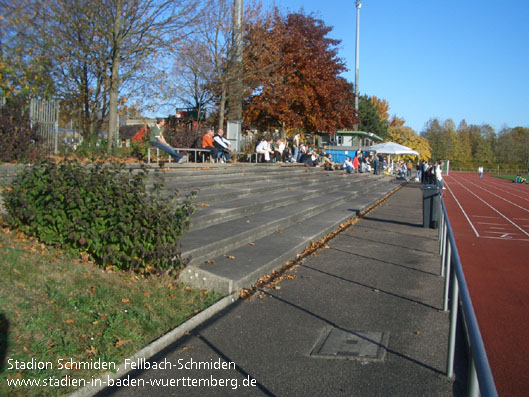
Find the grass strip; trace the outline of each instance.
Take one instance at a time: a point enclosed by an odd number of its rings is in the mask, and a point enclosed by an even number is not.
[[[490,175],[497,178],[504,179],[512,181],[514,181],[517,175],[503,174],[499,174],[495,175]]]
[[[0,395],[61,395],[75,390],[75,386],[9,386],[8,381],[22,380],[51,384],[67,383],[63,379],[77,380],[88,379],[109,370],[84,368],[81,363],[115,363],[116,367],[124,359],[220,299],[221,295],[208,291],[200,291],[176,282],[174,277],[143,278],[133,273],[111,272],[100,269],[87,260],[70,256],[59,250],[46,246],[4,227],[0,236]],[[28,369],[32,362],[34,367],[45,367]]]

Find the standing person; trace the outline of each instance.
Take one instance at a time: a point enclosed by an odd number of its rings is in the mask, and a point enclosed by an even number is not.
[[[295,134],[292,141],[293,149],[292,162],[298,162],[299,158],[300,146],[300,134],[298,133],[296,134]]]
[[[439,188],[443,190],[445,190],[444,183],[442,175],[441,165],[437,163],[435,163],[434,170],[435,177],[436,179],[436,183]]]
[[[156,118],[156,125],[150,128],[149,139],[150,143],[153,147],[158,148],[164,151],[170,155],[174,159],[176,163],[183,163],[187,161],[187,157],[184,156],[176,152],[166,141],[163,136],[163,131],[165,124],[165,118]]]
[[[422,184],[426,184],[429,182],[427,172],[429,167],[428,162],[427,160],[424,160],[421,166],[421,182]]]
[[[358,172],[359,161],[358,156],[355,156],[352,161],[354,172]]]
[[[230,162],[230,155],[229,153],[231,149],[231,143],[223,137],[224,131],[220,128],[214,136],[214,146],[218,151],[216,160],[222,158],[222,162]]]
[[[379,166],[380,166],[379,162],[379,158],[376,151],[375,150],[373,157],[374,155],[373,161],[374,159],[374,174],[377,175],[379,174]]]
[[[482,179],[483,177],[483,167],[481,166],[479,167],[478,168],[479,178]]]

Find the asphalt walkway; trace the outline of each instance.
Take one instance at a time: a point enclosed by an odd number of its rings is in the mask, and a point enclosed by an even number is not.
[[[442,312],[443,279],[439,275],[439,263],[437,230],[422,228],[421,191],[417,185],[408,184],[355,224],[329,241],[327,248],[295,265],[279,283],[260,289],[248,300],[239,300],[147,363],[139,363],[139,368],[117,382],[129,386],[108,388],[100,395],[132,396],[213,395],[266,395],[437,396],[461,395],[464,388],[464,375],[451,380],[444,376],[448,336],[449,314]]]

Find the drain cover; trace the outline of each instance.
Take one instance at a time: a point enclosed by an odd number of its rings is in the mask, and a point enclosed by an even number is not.
[[[338,359],[347,359],[373,361],[383,361],[385,356],[389,336],[389,332],[350,331],[336,328],[329,328],[324,331],[310,355],[317,358]]]

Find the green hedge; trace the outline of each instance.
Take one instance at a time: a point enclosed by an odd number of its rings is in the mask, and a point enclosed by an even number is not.
[[[57,164],[45,163],[28,168],[13,181],[11,188],[4,196],[10,224],[27,234],[36,237],[44,243],[90,254],[94,261],[102,267],[114,266],[122,270],[142,271],[155,269],[166,270],[177,269],[183,265],[178,244],[180,238],[188,227],[190,217],[194,210],[191,196],[178,206],[174,200],[163,200],[160,195],[162,184],[156,184],[152,192],[147,192],[145,184],[147,172],[143,169],[136,173],[126,171],[122,165],[104,165],[84,166],[74,162]]]

